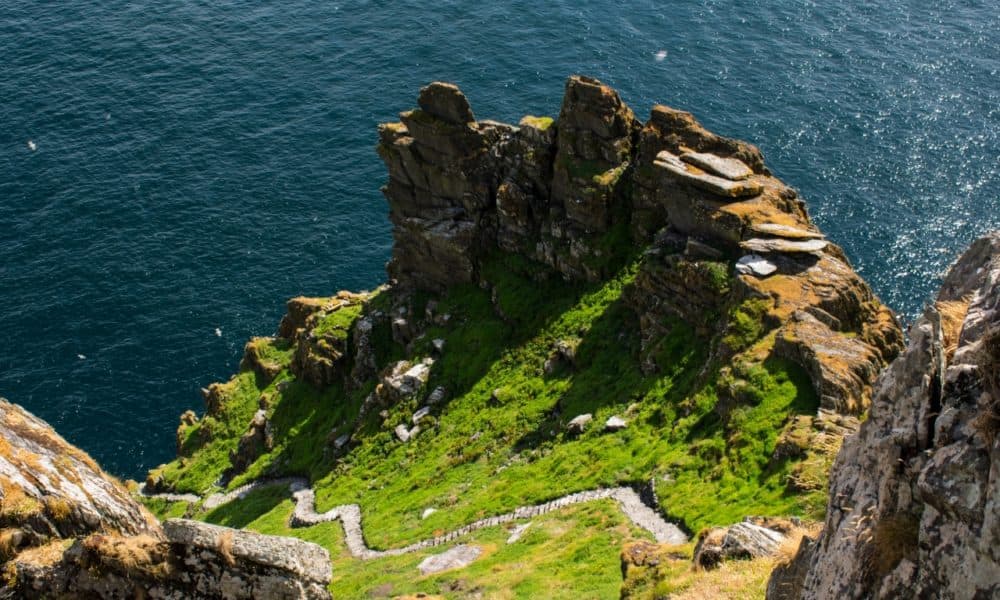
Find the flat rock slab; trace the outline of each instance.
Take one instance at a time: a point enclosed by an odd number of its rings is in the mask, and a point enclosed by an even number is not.
[[[662,169],[675,178],[720,197],[734,199],[759,195],[764,190],[760,183],[750,180],[734,181],[710,174],[695,166],[684,162],[677,156],[667,151],[661,151],[652,164]]]
[[[727,179],[735,181],[746,179],[753,175],[753,171],[743,162],[734,158],[726,158],[708,153],[686,152],[679,157],[684,161],[694,165],[704,170]]]
[[[281,569],[311,581],[328,584],[332,576],[331,560],[328,551],[316,544],[292,538],[267,535],[183,519],[167,519],[162,526],[168,540],[173,543],[194,546],[216,552],[224,546],[231,556],[264,566]]]
[[[741,257],[737,262],[735,268],[737,272],[741,274],[754,275],[761,277],[765,277],[772,274],[777,271],[777,265],[756,254],[751,254]]]
[[[750,229],[756,233],[787,239],[802,240],[823,239],[825,236],[819,232],[807,230],[777,223],[755,223],[750,225]]]
[[[771,239],[761,238],[754,238],[740,242],[740,247],[745,250],[757,253],[768,253],[772,252],[785,253],[816,253],[826,248],[830,243],[825,240],[792,240],[776,238]]]
[[[470,564],[479,557],[482,551],[480,547],[461,544],[454,547],[442,553],[425,558],[417,567],[423,575],[426,575],[452,569],[462,568]]]

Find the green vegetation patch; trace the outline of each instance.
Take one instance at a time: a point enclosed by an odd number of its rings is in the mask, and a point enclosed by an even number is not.
[[[520,126],[529,126],[544,132],[554,124],[554,118],[547,116],[543,116],[525,115],[520,121]]]
[[[264,389],[258,388],[255,375],[251,370],[239,374],[220,387],[221,407],[215,414],[205,416],[196,423],[182,431],[182,451],[184,455],[155,472],[176,491],[202,494],[211,488],[230,465],[229,454],[236,449],[239,438],[245,433],[252,417],[257,410],[261,394],[266,391],[272,391],[277,383],[288,377],[287,373],[280,376]]]
[[[330,336],[340,339],[346,340],[353,325],[362,312],[363,305],[359,303],[344,306],[321,317],[313,330],[314,335],[318,337],[325,337]]]
[[[773,459],[777,435],[791,415],[815,413],[817,399],[803,370],[786,361],[711,363],[710,345],[683,323],[671,323],[655,350],[660,372],[648,376],[640,370],[640,326],[625,297],[642,266],[630,258],[605,282],[590,284],[567,282],[541,266],[508,254],[488,258],[481,267],[482,285],[458,285],[436,300],[435,314],[450,318],[425,323],[425,333],[406,349],[393,342],[386,318],[376,319],[372,339],[380,369],[387,370],[395,360],[435,357],[426,390],[444,387],[447,400],[433,406],[412,440],[401,443],[392,431],[400,423],[409,427],[427,392],[369,412],[358,422],[359,408],[377,382],[350,390],[337,385],[320,392],[283,372],[268,390],[254,389],[237,377],[227,406],[243,425],[226,434],[238,439],[261,392],[269,394],[275,446],[230,485],[267,475],[298,474],[312,478],[320,513],[340,504],[360,504],[367,543],[378,549],[397,547],[459,528],[478,519],[595,487],[655,483],[663,512],[690,531],[740,521],[745,515],[817,515],[824,491],[791,492],[787,484],[795,459]],[[618,593],[617,554],[622,536],[641,535],[622,527],[617,510],[586,505],[544,517],[547,523],[565,522],[566,534],[538,540],[536,556],[505,546],[500,530],[486,530],[471,538],[491,547],[485,558],[457,574],[423,579],[414,576],[421,554],[362,563],[345,556],[338,523],[294,531],[297,536],[318,536],[337,558],[334,588],[337,597],[357,597],[359,589],[387,594],[427,591],[457,597],[507,584],[517,597],[550,596],[557,580],[573,581],[568,597],[608,597]],[[255,495],[202,516],[216,522],[281,533],[291,505],[281,490]],[[234,446],[212,441],[185,462],[168,466],[171,479],[196,492],[212,482],[228,464],[220,458]],[[748,347],[764,334],[764,306],[750,300],[729,312],[732,347]],[[368,303],[367,311],[390,314],[394,302],[407,302],[411,316],[421,319],[430,297],[392,298],[385,292]],[[585,412],[594,415],[590,426],[578,436],[566,431],[568,421]],[[627,420],[627,429],[612,433],[603,431],[603,422],[614,414]],[[330,440],[351,432],[351,443],[335,452]],[[348,331],[347,313],[338,317],[337,331]],[[444,339],[444,351],[438,356],[431,341]],[[720,286],[729,269],[719,262]]]

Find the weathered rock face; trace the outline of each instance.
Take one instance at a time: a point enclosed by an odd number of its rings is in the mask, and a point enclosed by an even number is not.
[[[483,241],[491,237],[498,173],[488,150],[502,137],[514,131],[511,126],[475,121],[465,96],[453,84],[433,83],[421,90],[418,102],[420,109],[400,113],[401,123],[381,125],[379,152],[389,169],[390,179],[383,191],[390,204],[390,218],[394,225],[394,252],[388,268],[390,277],[422,289],[441,289],[451,283],[473,281]]]
[[[614,90],[593,79],[574,75],[568,79],[558,120],[528,116],[516,127],[488,121],[476,121],[465,97],[451,84],[434,83],[421,90],[418,110],[401,113],[401,122],[381,125],[379,151],[390,173],[385,189],[396,242],[388,272],[402,287],[438,291],[453,283],[480,282],[480,260],[496,250],[514,252],[544,264],[570,280],[597,280],[609,275],[615,254],[626,255],[635,248],[648,248],[626,299],[638,316],[642,333],[644,370],[655,371],[658,346],[677,322],[688,323],[706,342],[725,325],[725,312],[747,299],[758,298],[769,302],[766,319],[770,329],[789,322],[772,351],[803,366],[811,377],[826,409],[860,414],[867,406],[873,377],[901,349],[902,335],[894,318],[848,264],[843,252],[814,228],[796,192],[771,175],[756,147],[707,132],[690,114],[660,105],[653,108],[648,122],[642,126]],[[752,256],[753,267],[733,268],[740,256]]]
[[[288,301],[288,312],[282,321],[280,332],[285,339],[295,340],[295,353],[289,369],[299,378],[321,389],[344,381],[349,372],[349,337],[354,324],[349,318],[329,326],[323,326],[332,314],[360,305],[367,296],[343,291],[331,298],[296,298]]]
[[[879,378],[869,417],[857,435],[846,440],[831,473],[830,499],[824,531],[815,544],[805,543],[796,561],[773,581],[768,598],[852,598],[875,597],[996,598],[1000,593],[1000,391],[996,386],[1000,363],[1000,232],[976,241],[951,269],[936,300],[911,328],[908,348]]]
[[[182,520],[167,521],[163,526],[135,500],[124,486],[104,473],[86,454],[69,444],[42,421],[16,405],[0,400],[0,535],[5,586],[0,592],[2,598],[215,598],[329,599],[326,587],[332,575],[328,552],[315,544]]]
[[[109,533],[159,535],[159,527],[154,517],[135,501],[122,485],[103,472],[89,456],[68,443],[45,423],[19,406],[0,399],[0,527],[5,540],[4,551],[14,553],[28,547],[42,545],[50,541],[98,532]]]
[[[76,541],[64,552],[60,546],[27,553],[12,561],[8,571],[15,581],[14,591],[19,598],[67,599],[72,598],[110,599],[135,597],[176,600],[192,598],[268,599],[283,600],[325,600],[331,597],[326,587],[331,578],[329,553],[320,546],[295,539],[270,536],[175,518],[164,523],[165,539],[143,536],[95,535]]]
[[[565,235],[586,236],[606,232],[616,219],[624,219],[628,212],[627,200],[621,190],[633,152],[634,141],[639,125],[632,112],[612,89],[591,78],[583,77],[572,77],[567,81],[564,99],[558,122],[557,149],[553,174],[551,216],[554,222],[564,219],[568,221]]]

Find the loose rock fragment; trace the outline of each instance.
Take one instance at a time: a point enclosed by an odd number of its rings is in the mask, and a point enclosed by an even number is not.
[[[591,413],[586,413],[578,416],[569,421],[567,425],[567,431],[576,434],[582,433],[586,428],[589,423],[594,419]]]
[[[752,254],[741,257],[737,262],[735,268],[737,272],[741,274],[754,275],[765,277],[773,273],[777,270],[777,266],[757,254]]]
[[[462,568],[470,564],[480,556],[481,550],[479,547],[462,544],[454,547],[441,554],[430,556],[423,560],[417,567],[423,575],[426,575],[451,569]]]

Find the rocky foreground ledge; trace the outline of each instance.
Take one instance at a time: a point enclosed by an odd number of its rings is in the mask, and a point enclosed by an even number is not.
[[[45,423],[18,406],[0,398],[0,557],[4,562],[0,598],[158,598],[165,599],[210,598],[329,599],[326,587],[332,577],[329,552],[314,544],[180,519],[168,520],[161,525],[121,483],[104,473],[89,456],[66,442]]]
[[[768,599],[876,598],[1000,598],[1000,231],[977,240],[950,270],[937,297],[911,329],[908,349],[879,377],[869,419],[863,423],[857,435],[848,437],[833,467],[826,521],[818,541],[805,538],[793,562],[775,571],[768,589]]]

